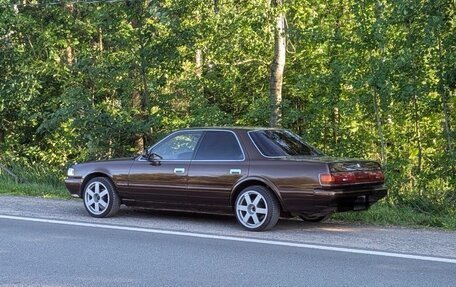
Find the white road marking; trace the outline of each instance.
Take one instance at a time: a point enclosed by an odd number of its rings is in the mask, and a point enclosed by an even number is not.
[[[118,230],[139,232],[159,234],[183,236],[211,239],[263,244],[281,246],[303,248],[351,253],[360,254],[381,256],[428,261],[448,263],[456,264],[456,259],[440,257],[426,256],[388,252],[339,247],[311,244],[287,242],[283,241],[277,241],[262,239],[249,238],[198,233],[177,231],[123,226],[69,221],[26,217],[4,215],[0,215],[0,219],[6,219],[26,221],[45,223],[65,225]]]

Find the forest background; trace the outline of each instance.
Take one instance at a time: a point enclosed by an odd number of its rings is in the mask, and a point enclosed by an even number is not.
[[[452,218],[452,222],[430,219],[424,224],[456,228],[456,154],[455,149],[456,33],[456,0],[218,0],[42,1],[30,0],[14,1],[0,0],[0,164],[19,176],[19,185],[4,170],[0,175],[0,192],[5,193],[46,194],[50,189],[62,191],[66,168],[75,162],[135,154],[173,130],[185,127],[204,126],[279,126],[290,129],[329,155],[374,159],[383,163],[390,195],[382,204],[397,209],[406,209],[422,215],[442,214]]]

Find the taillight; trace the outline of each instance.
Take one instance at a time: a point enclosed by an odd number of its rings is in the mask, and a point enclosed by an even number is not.
[[[323,185],[331,185],[346,184],[363,183],[380,182],[384,182],[384,176],[381,170],[374,171],[360,171],[346,172],[324,173],[320,174],[320,183]]]
[[[384,175],[382,171],[380,170],[376,171],[372,171],[368,172],[369,174],[369,180],[372,181],[379,182],[383,182],[384,180]]]

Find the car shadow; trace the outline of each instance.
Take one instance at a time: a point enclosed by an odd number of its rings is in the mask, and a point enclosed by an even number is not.
[[[217,221],[225,223],[231,222],[236,223],[235,219],[233,215],[227,215],[215,214],[196,212],[180,211],[168,210],[162,210],[145,208],[137,207],[129,207],[119,210],[119,216],[132,216],[151,217],[172,220],[183,220],[206,221],[212,221],[217,222]]]
[[[133,207],[128,207],[126,208],[122,208],[119,214],[120,217],[141,218],[150,218],[159,219],[163,221],[177,221],[179,222],[186,221],[190,223],[219,225],[220,227],[225,226],[236,229],[243,230],[236,221],[234,215],[226,215],[202,213],[182,211],[161,210]],[[266,232],[280,232],[285,231],[290,232],[309,231],[318,231],[334,233],[343,233],[360,231],[364,227],[361,225],[356,225],[332,221],[330,218],[328,221],[315,223],[313,222],[306,222],[298,218],[281,218],[275,228]]]

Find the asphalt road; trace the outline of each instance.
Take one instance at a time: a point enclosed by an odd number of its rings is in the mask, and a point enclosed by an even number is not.
[[[254,233],[241,231],[232,217],[228,217],[162,212],[151,212],[123,209],[119,216],[111,219],[94,219],[86,215],[80,200],[67,201],[9,197],[0,197],[0,286],[237,286],[456,286],[456,233],[433,230],[390,228],[334,223],[308,224],[295,220],[281,220],[277,228],[269,232]],[[430,260],[422,260],[354,253],[351,250],[384,252],[388,254],[429,256]],[[323,249],[306,248],[306,244],[323,247]],[[333,248],[347,248],[347,252],[329,250]],[[289,246],[276,245],[281,242],[294,243]],[[439,259],[450,259],[455,262],[438,262]],[[50,222],[33,222],[42,219],[51,219]],[[210,238],[200,238],[201,233]],[[66,222],[77,225],[62,225]]]

